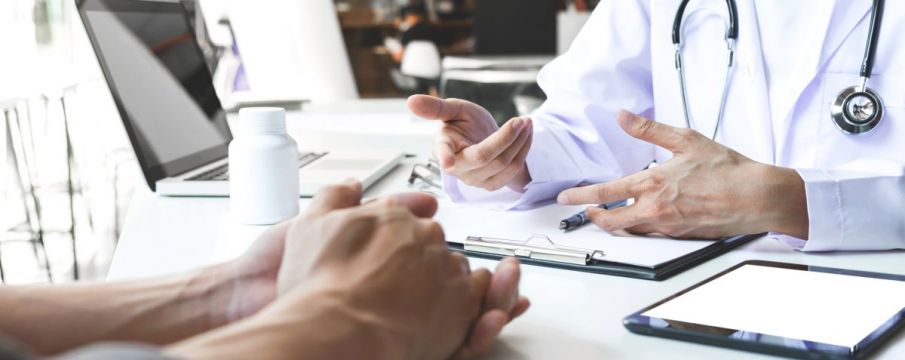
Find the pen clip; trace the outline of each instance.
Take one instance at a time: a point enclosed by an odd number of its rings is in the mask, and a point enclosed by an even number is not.
[[[605,256],[604,252],[600,250],[591,250],[557,245],[545,235],[533,235],[526,240],[521,241],[498,238],[480,237],[471,236],[467,237],[463,244],[466,251],[494,254],[505,256],[514,256],[538,260],[581,265],[588,265],[592,260],[599,259]],[[539,245],[532,245],[532,241],[543,243]]]

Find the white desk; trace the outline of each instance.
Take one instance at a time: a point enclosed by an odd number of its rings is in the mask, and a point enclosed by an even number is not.
[[[507,327],[494,351],[493,358],[510,359],[661,359],[689,358],[694,359],[755,359],[768,357],[754,354],[631,334],[621,326],[621,319],[626,315],[742,261],[750,259],[762,259],[872,271],[905,274],[905,253],[834,254],[808,255],[789,250],[783,245],[768,239],[761,239],[663,282],[657,282],[529,266],[523,266],[522,292],[532,299],[532,310]],[[109,279],[129,279],[179,272],[229,259],[241,253],[263,229],[231,224],[228,214],[228,199],[197,199],[163,198],[152,196],[135,204],[129,213],[122,236],[109,273]],[[371,196],[405,189],[405,183],[410,167],[404,164],[366,193]],[[905,333],[899,333],[889,345],[880,350],[875,359],[905,359]],[[495,262],[472,258],[473,267],[493,267]],[[790,306],[808,306],[789,299]],[[309,201],[301,200],[303,206]]]

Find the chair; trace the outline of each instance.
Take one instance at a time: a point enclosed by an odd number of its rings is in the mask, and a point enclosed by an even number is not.
[[[403,75],[409,76],[418,79],[421,84],[421,90],[426,90],[432,94],[436,94],[441,75],[441,57],[438,47],[433,43],[429,41],[411,41],[405,48],[400,70]]]
[[[21,195],[21,203],[26,219],[20,224],[15,224],[10,228],[5,229],[0,240],[20,242],[31,242],[36,258],[40,264],[39,247],[43,254],[43,266],[47,272],[48,281],[53,281],[51,270],[44,243],[46,236],[59,234],[69,237],[71,241],[72,265],[72,274],[74,281],[80,278],[79,258],[77,248],[78,243],[76,215],[77,211],[76,198],[80,197],[84,203],[86,224],[89,229],[94,228],[92,216],[89,207],[90,202],[86,195],[85,186],[76,176],[78,169],[74,156],[70,125],[69,107],[66,94],[73,92],[74,86],[67,86],[56,94],[42,93],[40,97],[46,117],[52,104],[58,104],[60,112],[65,144],[66,178],[63,182],[54,182],[40,181],[36,148],[38,136],[34,130],[35,123],[29,112],[30,102],[25,98],[0,104],[5,125],[6,141],[16,184]],[[68,201],[69,224],[63,229],[49,229],[43,220],[45,208],[41,198],[51,194],[65,194]],[[0,278],[4,275],[0,270]]]
[[[6,161],[11,160],[11,165],[18,190],[25,219],[19,223],[3,225],[12,225],[8,228],[4,227],[0,243],[0,249],[6,241],[31,243],[35,258],[40,263],[43,257],[43,266],[49,281],[53,281],[52,272],[44,241],[44,232],[41,216],[41,206],[35,191],[31,164],[27,152],[22,125],[23,120],[18,101],[13,101],[3,106],[0,112],[3,116],[5,131],[5,146],[8,159],[3,159],[6,166]],[[2,260],[2,255],[0,255],[0,282],[6,281]]]

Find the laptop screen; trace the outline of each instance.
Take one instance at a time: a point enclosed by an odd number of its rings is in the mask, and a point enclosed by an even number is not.
[[[157,180],[182,173],[224,157],[231,137],[223,110],[215,92],[211,76],[182,6],[178,3],[125,0],[86,0],[79,3],[80,12],[127,131],[146,178],[152,189]]]

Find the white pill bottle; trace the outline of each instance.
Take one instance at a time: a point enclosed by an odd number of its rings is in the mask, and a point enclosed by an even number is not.
[[[275,224],[291,218],[299,213],[298,147],[296,143],[286,132],[285,110],[280,108],[242,108],[239,113],[239,118],[234,127],[234,139],[229,146],[229,172],[231,212],[235,222],[251,225],[264,225]]]

